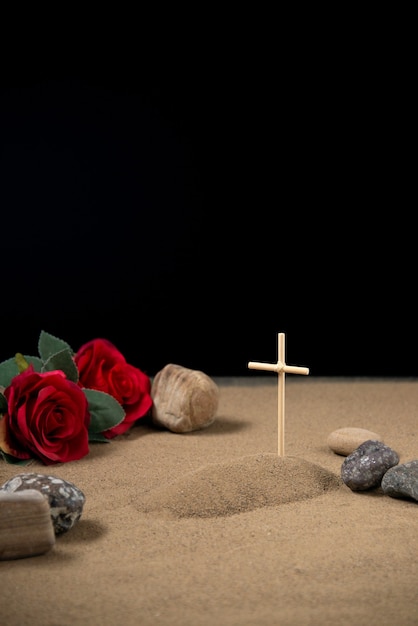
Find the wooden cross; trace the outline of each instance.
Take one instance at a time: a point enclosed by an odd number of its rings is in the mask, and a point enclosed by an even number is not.
[[[248,362],[248,368],[258,370],[273,371],[278,374],[278,456],[284,456],[284,436],[285,414],[285,373],[309,375],[309,369],[305,367],[289,366],[285,363],[285,337],[284,333],[278,333],[278,362],[273,364],[268,363],[252,362]]]

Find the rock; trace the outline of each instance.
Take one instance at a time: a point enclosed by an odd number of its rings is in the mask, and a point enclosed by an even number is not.
[[[384,474],[392,467],[399,463],[399,457],[397,453],[380,441],[368,440],[360,445],[360,446],[344,459],[341,470],[341,477],[344,483],[354,491],[366,490],[380,486]]]
[[[383,441],[380,435],[372,431],[366,429],[353,427],[344,427],[346,428],[341,428],[334,431],[328,436],[327,443],[330,449],[337,454],[345,456],[350,454],[359,446],[366,441],[369,440]]]
[[[71,529],[81,516],[85,501],[85,497],[82,491],[73,484],[58,477],[35,473],[23,473],[15,476],[4,483],[0,488],[0,493],[5,492],[11,493],[28,490],[35,490],[39,492],[48,500],[51,519],[53,524],[54,530],[56,536],[64,533]]]
[[[55,535],[48,502],[39,491],[27,489],[23,492],[11,493],[4,491],[0,491],[0,560],[9,560],[35,556],[48,552],[55,545]]]
[[[215,418],[219,400],[219,389],[215,382],[202,371],[190,369],[176,364],[169,364],[157,373],[153,381],[151,392],[153,403],[151,412],[153,424],[166,428],[173,432],[184,433],[205,428],[212,424]]]
[[[382,478],[381,487],[384,493],[390,497],[412,499],[418,501],[418,460],[415,460],[398,465],[389,469]]]

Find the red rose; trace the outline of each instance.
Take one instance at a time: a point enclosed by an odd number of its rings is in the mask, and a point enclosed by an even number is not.
[[[8,406],[7,411],[0,422],[0,426],[3,451],[22,460],[37,457],[46,465],[80,459],[89,453],[88,434],[90,419],[87,399],[84,393],[77,384],[68,380],[63,372],[59,370],[42,373],[35,372],[32,365],[27,370],[14,377],[4,393]]]
[[[127,363],[124,357],[110,341],[98,338],[88,342],[79,349],[74,358],[79,372],[79,384],[86,388],[102,391],[114,397],[121,405],[125,412],[125,418],[120,424],[102,433],[106,437],[110,439],[128,430],[136,420],[146,415],[152,406],[151,389],[151,381],[149,377],[137,368]]]

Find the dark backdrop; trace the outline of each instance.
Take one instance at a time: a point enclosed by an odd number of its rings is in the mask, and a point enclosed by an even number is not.
[[[143,57],[132,48],[125,56],[57,65],[32,63],[30,56],[2,76],[0,110],[1,293],[0,359],[8,358],[18,351],[34,355],[41,329],[67,340],[75,350],[84,342],[99,335],[113,341],[131,362],[152,376],[169,361],[217,375],[255,375],[246,368],[249,360],[276,361],[277,332],[286,332],[288,364],[308,365],[313,376],[416,376],[416,194],[411,104],[413,88],[404,64],[393,62],[393,47],[384,40],[378,49],[365,45],[360,55],[350,39],[338,46],[339,33],[332,39],[291,48],[243,41],[216,54],[214,48],[198,57],[190,50],[185,63],[168,50],[161,58]]]

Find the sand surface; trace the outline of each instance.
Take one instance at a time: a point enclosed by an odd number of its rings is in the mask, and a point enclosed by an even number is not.
[[[0,622],[9,626],[140,626],[352,626],[418,625],[418,502],[392,498],[377,490],[353,493],[339,478],[343,458],[330,450],[325,441],[334,429],[350,426],[376,431],[399,455],[401,463],[418,458],[418,381],[413,379],[387,380],[302,378],[286,376],[285,457],[277,456],[277,376],[270,375],[230,379],[214,378],[220,389],[220,403],[215,422],[206,430],[180,435],[154,427],[148,419],[141,420],[131,431],[107,444],[92,444],[90,454],[80,461],[48,467],[36,464],[23,468],[0,462],[0,483],[23,471],[35,471],[62,477],[78,486],[87,497],[81,520],[67,533],[58,537],[54,548],[45,555],[12,561],[0,561]]]

